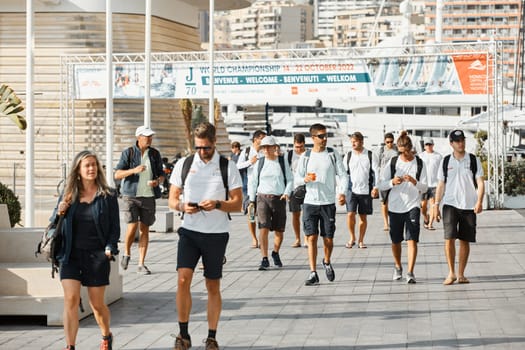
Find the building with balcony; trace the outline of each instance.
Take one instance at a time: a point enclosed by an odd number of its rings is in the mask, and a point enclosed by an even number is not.
[[[215,43],[218,48],[229,46],[233,49],[273,49],[285,47],[289,47],[294,43],[311,40],[313,36],[313,8],[308,5],[297,5],[293,0],[265,0],[256,2],[249,8],[228,11],[216,14],[214,22],[215,28]]]
[[[501,42],[503,46],[503,65],[504,85],[510,88],[514,81],[517,44],[520,27],[520,18],[524,6],[522,0],[462,0],[448,1],[443,1],[442,42],[466,42],[496,40]],[[434,40],[436,32],[436,1],[425,1],[426,7],[426,32],[428,41]]]

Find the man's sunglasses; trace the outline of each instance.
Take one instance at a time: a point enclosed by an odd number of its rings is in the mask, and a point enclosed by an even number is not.
[[[199,151],[200,150],[210,151],[212,148],[212,146],[195,146],[195,150]]]
[[[327,134],[326,133],[322,134],[312,135],[312,137],[316,137],[322,140],[326,139],[327,138]]]

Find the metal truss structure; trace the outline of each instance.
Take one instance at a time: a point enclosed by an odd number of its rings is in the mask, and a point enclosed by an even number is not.
[[[488,156],[488,188],[486,188],[490,208],[499,208],[503,207],[504,185],[504,172],[505,150],[502,121],[499,115],[504,100],[502,74],[502,44],[493,40],[483,42],[434,44],[430,45],[412,45],[393,47],[314,48],[310,49],[234,51],[216,51],[213,58],[216,63],[222,62],[237,63],[264,62],[269,63],[295,61],[347,59],[378,59],[394,57],[410,59],[419,56],[462,55],[481,55],[486,56],[487,70],[486,105],[489,116],[487,148]],[[87,66],[105,64],[106,57],[104,53],[93,55],[69,55],[61,57],[61,140],[62,146],[61,158],[65,164],[70,164],[70,156],[74,138],[75,96],[74,66],[79,65]],[[209,51],[204,51],[190,52],[156,53],[151,55],[150,63],[169,63],[182,66],[190,65],[195,62],[201,63],[209,61]],[[113,54],[113,64],[126,63],[144,64],[145,60],[145,53]]]

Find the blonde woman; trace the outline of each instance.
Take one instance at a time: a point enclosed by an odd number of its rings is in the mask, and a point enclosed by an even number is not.
[[[64,308],[63,319],[65,336],[67,344],[66,349],[74,350],[79,326],[78,310],[79,306],[81,285],[88,288],[89,302],[102,334],[100,349],[111,350],[113,338],[110,329],[110,312],[104,300],[105,289],[109,284],[110,262],[118,252],[117,244],[120,235],[119,212],[117,197],[114,191],[109,188],[100,163],[95,153],[88,151],[82,151],[76,155],[70,170],[63,195],[59,201],[57,211],[65,215],[62,227],[63,245],[58,257],[60,264],[60,278],[64,293]]]

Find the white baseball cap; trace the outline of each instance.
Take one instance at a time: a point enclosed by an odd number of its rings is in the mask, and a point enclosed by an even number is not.
[[[137,137],[142,135],[143,136],[150,136],[155,134],[155,132],[150,128],[145,126],[141,126],[136,129],[136,131],[135,136]]]
[[[274,137],[272,136],[265,136],[262,140],[260,146],[273,146],[277,145],[277,144]]]

